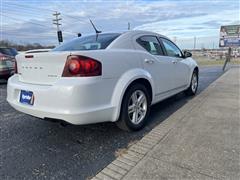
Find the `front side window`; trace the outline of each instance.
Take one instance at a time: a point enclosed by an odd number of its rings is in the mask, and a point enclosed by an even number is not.
[[[154,55],[163,55],[163,52],[159,42],[157,38],[158,37],[152,36],[143,36],[141,37],[136,40],[139,45],[140,45],[146,50],[150,53]]]
[[[99,34],[98,36],[94,35],[80,37],[73,40],[65,43],[52,50],[55,51],[71,51],[88,50],[93,50],[104,49],[109,45],[110,45],[112,41],[116,39],[116,38],[121,35],[118,33],[110,33],[106,34]]]
[[[182,54],[178,47],[173,43],[170,41],[164,38],[161,38],[161,39],[166,50],[168,56],[175,57],[182,57]]]

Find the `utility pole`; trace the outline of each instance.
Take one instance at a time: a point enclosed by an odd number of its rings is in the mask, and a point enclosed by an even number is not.
[[[228,49],[228,54],[226,55],[226,59],[224,63],[223,69],[222,70],[224,71],[228,62],[230,62],[232,49],[230,46]]]
[[[177,37],[175,35],[173,38],[173,42],[176,43],[177,41]]]
[[[128,22],[128,30],[130,30],[130,22]]]
[[[61,26],[60,22],[62,19],[63,18],[59,18],[59,17],[61,13],[60,13],[56,11],[53,15],[54,17],[55,15],[55,19],[53,19],[53,24],[57,26],[57,32],[59,44],[62,42],[63,42],[62,33],[62,31],[60,29],[60,24]]]
[[[194,36],[194,49],[196,49],[196,36]]]

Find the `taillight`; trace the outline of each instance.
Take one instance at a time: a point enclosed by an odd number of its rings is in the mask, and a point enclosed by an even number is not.
[[[14,59],[14,73],[17,74],[18,74],[17,63],[16,59],[15,61]]]
[[[10,60],[9,59],[9,57],[2,54],[0,54],[0,61]]]
[[[26,55],[25,58],[33,58],[35,56],[31,55]]]
[[[100,62],[96,60],[89,57],[84,56],[70,55],[72,56],[68,56],[63,72],[62,76],[65,77],[75,77],[73,76],[80,77],[99,76],[102,74],[102,66]]]

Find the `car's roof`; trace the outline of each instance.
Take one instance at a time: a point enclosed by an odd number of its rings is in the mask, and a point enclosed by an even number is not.
[[[138,34],[150,34],[160,36],[166,37],[162,35],[161,34],[149,31],[139,30],[128,30],[130,31],[125,31],[121,33],[133,34],[131,35]]]
[[[153,32],[149,31],[139,30],[128,30],[124,31],[113,31],[103,32],[98,35],[102,35],[115,34],[123,34],[132,35],[143,34],[152,35],[156,35],[158,36],[167,38],[167,37],[158,33]],[[90,34],[84,35],[82,36],[87,36],[96,35],[92,33]]]
[[[107,48],[108,49],[133,49],[135,48],[132,43],[128,43],[130,42],[130,39],[135,38],[135,39],[141,36],[149,35],[152,36],[165,37],[163,38],[170,39],[160,34],[154,32],[138,30],[130,30],[128,31],[123,31],[118,33],[122,34],[112,42]]]

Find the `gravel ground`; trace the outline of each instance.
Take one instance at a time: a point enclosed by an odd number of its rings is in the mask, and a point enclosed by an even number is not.
[[[114,123],[105,123],[82,126],[73,126],[71,125],[64,127],[56,123],[41,120],[37,118],[26,115],[16,111],[7,104],[6,99],[6,83],[0,81],[0,159],[0,179],[77,179],[85,179],[94,175],[112,161],[115,157],[116,153],[119,149],[126,148],[128,144],[139,139],[148,132],[155,126],[163,121],[178,109],[188,102],[191,98],[185,96],[181,93],[175,96],[153,106],[150,116],[149,122],[146,128],[138,132],[130,133],[119,130]],[[221,66],[217,67],[206,67],[200,68],[200,78],[199,93],[222,74]]]

